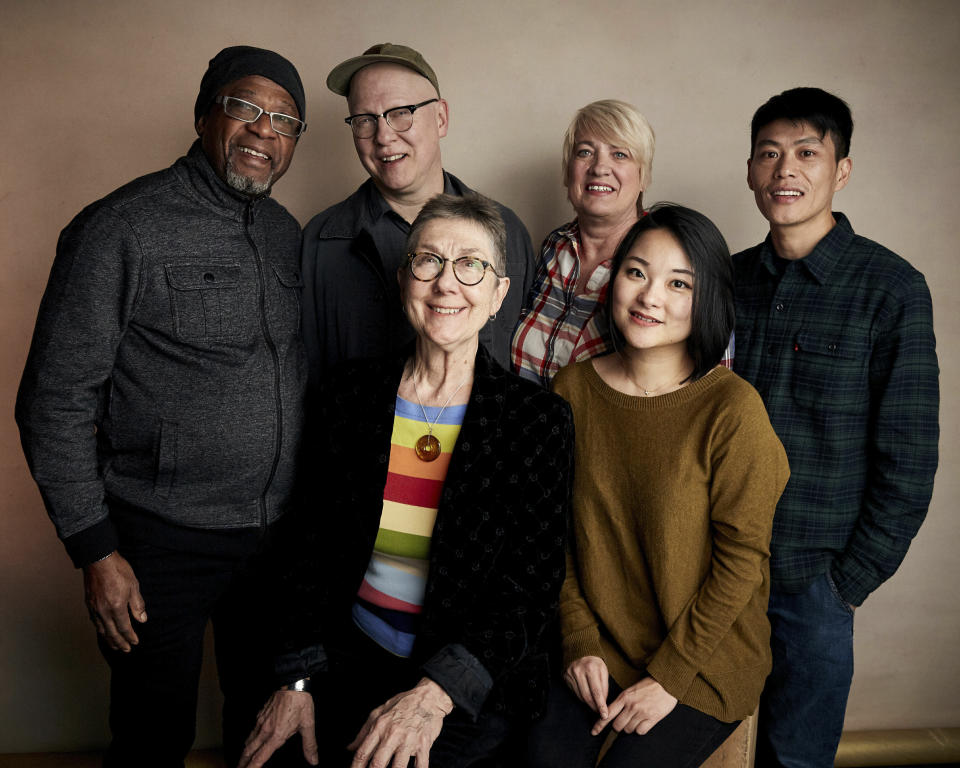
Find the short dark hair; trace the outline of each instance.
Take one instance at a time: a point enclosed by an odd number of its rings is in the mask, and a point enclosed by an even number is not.
[[[835,146],[836,158],[838,162],[849,155],[853,126],[852,114],[847,103],[838,97],[819,88],[807,87],[800,87],[790,89],[772,97],[755,112],[751,125],[751,157],[754,151],[758,133],[762,128],[779,119],[785,119],[797,123],[804,122],[814,127],[820,134],[821,139],[829,132]]]
[[[479,193],[471,192],[461,196],[450,194],[439,194],[429,200],[423,207],[411,226],[406,242],[408,252],[416,244],[424,228],[428,222],[438,219],[460,219],[470,221],[476,224],[490,236],[494,247],[494,267],[500,276],[506,276],[506,227],[496,203]]]
[[[654,206],[632,226],[619,245],[612,261],[610,283],[607,293],[607,317],[609,333],[615,349],[625,347],[625,339],[613,320],[612,304],[615,282],[625,259],[641,235],[654,230],[665,230],[674,236],[689,259],[694,272],[691,325],[691,333],[687,340],[687,350],[694,362],[692,381],[700,378],[721,362],[735,321],[732,259],[727,245],[721,233],[711,220],[697,211],[672,203],[663,202]]]

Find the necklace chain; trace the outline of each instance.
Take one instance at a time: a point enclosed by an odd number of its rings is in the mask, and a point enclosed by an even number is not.
[[[644,397],[652,397],[662,390],[672,386],[680,387],[689,382],[693,375],[693,371],[678,382],[669,381],[664,384],[652,389],[647,388],[638,382],[634,383],[642,390]],[[621,358],[621,365],[628,380],[632,381],[626,365]]]
[[[411,364],[411,379],[416,397],[427,429],[427,434],[423,435],[415,442],[415,453],[419,459],[426,462],[432,462],[440,456],[442,449],[440,442],[433,434],[433,429],[438,422],[447,406],[467,382],[469,376],[465,378],[449,397],[440,409],[432,424],[429,420],[416,384],[414,366]]]
[[[467,379],[463,380],[453,393],[449,396],[444,404],[440,409],[432,424],[430,423],[417,388],[413,371],[411,371],[411,378],[425,424],[426,422],[428,434],[432,436],[433,429],[436,425],[443,412],[452,400],[465,384]]]

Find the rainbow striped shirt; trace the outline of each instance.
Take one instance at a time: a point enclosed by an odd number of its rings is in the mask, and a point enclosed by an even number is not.
[[[415,442],[428,431],[419,405],[398,397],[391,441],[391,449],[379,531],[365,576],[353,607],[353,618],[358,627],[373,640],[389,652],[402,657],[411,656],[427,581],[431,537],[452,452],[468,405],[447,406],[440,415],[440,407],[426,407],[426,414],[431,423],[440,416],[432,431],[441,443],[442,454],[433,462],[425,462],[416,457]]]

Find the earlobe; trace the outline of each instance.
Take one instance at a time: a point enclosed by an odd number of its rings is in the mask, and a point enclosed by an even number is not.
[[[205,125],[206,117],[202,116],[195,122],[195,129],[198,136],[202,136]]]
[[[750,171],[751,169],[751,160],[752,159],[748,158],[747,163],[747,186],[750,191],[754,191],[752,183]]]

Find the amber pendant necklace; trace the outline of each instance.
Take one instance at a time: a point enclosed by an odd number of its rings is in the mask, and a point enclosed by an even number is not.
[[[437,459],[441,453],[441,445],[439,439],[433,435],[433,430],[447,406],[468,380],[464,379],[454,392],[449,396],[431,425],[416,386],[414,371],[411,371],[411,378],[424,421],[427,426],[427,434],[421,436],[415,443],[415,452],[418,458],[425,462],[431,462]]]

